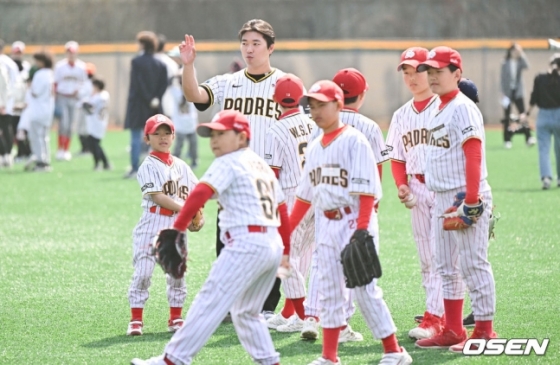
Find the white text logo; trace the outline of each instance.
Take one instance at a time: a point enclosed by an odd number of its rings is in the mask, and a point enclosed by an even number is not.
[[[543,339],[541,345],[537,339],[492,339],[488,340],[482,339],[471,339],[467,340],[463,349],[463,355],[499,355],[503,354],[511,356],[529,356],[533,352],[537,355],[543,356],[546,352],[549,343],[549,339]]]

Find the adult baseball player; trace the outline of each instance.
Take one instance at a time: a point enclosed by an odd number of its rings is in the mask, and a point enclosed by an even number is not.
[[[59,123],[58,138],[58,150],[56,156],[57,160],[70,160],[72,156],[69,150],[73,124],[76,119],[79,106],[79,99],[81,95],[81,89],[84,83],[87,79],[86,64],[77,58],[79,47],[78,43],[74,41],[70,41],[65,44],[66,58],[61,60],[56,63],[55,68],[56,102],[61,114]]]
[[[140,166],[137,177],[142,195],[142,216],[133,231],[133,260],[134,272],[128,293],[128,297],[131,310],[131,319],[128,326],[127,335],[143,335],[143,310],[149,295],[148,290],[151,284],[151,279],[155,265],[155,259],[150,249],[150,245],[159,231],[173,225],[177,214],[181,209],[185,200],[196,184],[198,180],[190,168],[185,162],[169,154],[174,135],[174,126],[171,120],[163,115],[157,114],[146,121],[144,130],[145,134],[144,141],[150,145],[152,151]],[[184,277],[180,279],[176,279],[167,274],[167,297],[170,308],[170,314],[168,324],[168,331],[174,332],[183,325],[182,309],[187,293]]]
[[[313,203],[317,210],[315,215],[318,268],[318,284],[323,332],[323,354],[309,365],[320,365],[341,364],[337,356],[339,335],[343,327],[347,325],[344,307],[348,300],[349,291],[353,292],[366,322],[375,338],[383,339],[384,354],[380,364],[410,364],[412,360],[405,350],[399,346],[395,334],[396,328],[375,279],[367,285],[350,289],[346,288],[341,259],[341,252],[355,233],[367,231],[373,236],[377,248],[379,239],[377,217],[373,206],[383,197],[377,169],[371,167],[377,163],[369,143],[362,133],[342,123],[339,116],[344,104],[344,95],[342,89],[332,81],[324,80],[316,83],[310,88],[305,100],[309,104],[313,120],[323,131],[321,138],[313,140],[308,146],[305,156],[305,164],[301,180],[296,193],[296,202],[290,217],[290,226],[294,229]]]
[[[425,150],[428,140],[429,131],[428,126],[432,113],[438,108],[439,98],[431,91],[426,72],[417,72],[416,67],[427,59],[428,50],[420,47],[412,47],[402,53],[397,70],[402,72],[403,81],[414,97],[398,109],[393,115],[387,136],[387,150],[391,163],[393,177],[397,186],[399,199],[411,212],[412,230],[420,261],[422,284],[426,294],[426,307],[421,324],[409,332],[409,337],[416,339],[428,338],[441,332],[444,322],[442,316],[444,311],[443,300],[442,283],[435,264],[435,247],[432,220],[435,194],[427,189],[424,176]]]
[[[196,211],[208,200],[214,197],[223,209],[219,212],[222,239],[227,244],[213,266],[206,281],[194,300],[187,314],[184,325],[171,339],[165,349],[165,355],[145,361],[134,359],[132,365],[188,365],[218,327],[229,310],[240,342],[255,362],[264,365],[279,365],[279,355],[275,350],[263,316],[259,312],[274,283],[280,264],[285,271],[289,266],[290,241],[288,215],[281,188],[272,170],[265,161],[247,147],[251,136],[248,119],[242,114],[233,110],[218,112],[211,123],[201,124],[196,131],[202,137],[210,137],[210,143],[216,158],[187,200],[174,225],[174,229],[183,233]]]
[[[358,112],[365,100],[366,93],[369,87],[364,76],[359,70],[352,68],[346,68],[338,71],[332,79],[344,92],[344,107],[340,114],[340,119],[343,124],[351,126],[362,133],[368,141],[374,153],[380,180],[382,175],[382,163],[388,160],[384,137],[377,123]],[[302,338],[311,339],[316,339],[318,335],[319,300],[317,292],[317,260],[314,254],[311,267],[310,279],[308,289],[308,296],[305,302],[305,310],[306,316],[301,331]],[[360,333],[353,331],[350,325],[344,328],[339,337],[339,342],[353,342],[362,341],[363,337]],[[347,320],[355,313],[355,308],[351,295],[346,306]],[[311,139],[314,140],[322,134],[322,130],[318,127],[312,134]]]
[[[428,58],[418,66],[417,70],[421,72],[427,69],[429,82],[433,92],[439,95],[441,103],[428,124],[429,142],[426,147],[425,175],[426,187],[435,193],[435,204],[433,222],[435,228],[436,260],[442,281],[445,315],[445,326],[442,332],[430,338],[418,340],[416,346],[422,348],[438,348],[447,347],[454,352],[461,353],[468,335],[462,324],[463,299],[465,292],[465,282],[469,289],[475,320],[475,328],[470,338],[490,339],[497,336],[493,331],[493,319],[495,311],[495,288],[492,270],[487,258],[489,224],[492,202],[491,188],[487,181],[487,172],[485,158],[485,135],[482,115],[474,103],[457,89],[462,73],[462,62],[460,54],[455,50],[441,45],[428,52]],[[444,231],[442,217],[445,213],[452,215],[462,224],[455,225],[456,230]]]
[[[302,82],[296,75],[286,74],[277,81],[275,88],[274,99],[281,107],[283,112],[278,121],[266,133],[265,160],[272,168],[278,178],[287,202],[289,212],[295,203],[295,193],[301,175],[301,171],[305,163],[304,156],[309,137],[316,125],[307,115],[301,113],[298,102],[304,93],[304,87]],[[302,223],[293,233],[291,237],[291,245],[290,262],[292,269],[292,274],[281,281],[286,298],[283,310],[267,320],[268,327],[283,332],[292,332],[301,330],[304,317],[304,301],[306,293],[306,283],[313,250],[315,245],[314,224],[314,218],[310,211]]]
[[[250,143],[251,148],[260,158],[265,158],[265,151],[266,133],[272,124],[276,122],[281,114],[280,106],[273,100],[274,86],[279,78],[285,73],[270,66],[270,58],[275,46],[275,34],[271,25],[265,21],[258,19],[248,21],[243,25],[238,34],[241,53],[247,67],[232,74],[226,74],[213,77],[201,84],[198,83],[194,66],[196,55],[195,41],[192,35],[185,35],[185,39],[180,46],[181,60],[183,64],[183,81],[182,85],[185,97],[189,101],[194,102],[196,107],[202,111],[217,103],[221,106],[222,110],[233,109],[243,113],[248,119],[250,124],[252,137]],[[278,279],[263,309],[271,317],[280,299],[280,279]],[[219,241],[220,233],[218,229],[216,246],[218,255],[223,247],[223,242]]]

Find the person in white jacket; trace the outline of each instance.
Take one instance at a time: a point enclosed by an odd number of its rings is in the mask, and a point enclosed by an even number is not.
[[[171,118],[175,126],[175,136],[173,155],[180,157],[184,143],[188,143],[187,156],[190,160],[190,168],[195,169],[198,163],[198,141],[196,132],[196,128],[198,124],[198,112],[193,103],[186,100],[183,94],[181,83],[181,79],[182,71],[179,71],[176,77],[174,77],[169,88],[169,91],[173,99]]]
[[[6,84],[3,99],[3,106],[0,107],[0,166],[4,166],[8,167],[12,166],[12,155],[11,155],[14,137],[14,133],[12,127],[12,117],[14,104],[13,89],[19,78],[19,71],[15,62],[8,56],[3,54],[4,46],[4,41],[0,39],[0,68],[4,69],[5,75],[4,79]]]
[[[23,111],[22,119],[27,118],[29,122],[29,136],[32,154],[32,163],[26,164],[26,170],[39,171],[51,171],[50,165],[49,132],[53,119],[55,101],[54,88],[54,83],[53,60],[51,54],[44,52],[40,52],[33,55],[34,62],[38,70],[34,74],[29,90],[28,89],[27,106]]]
[[[83,102],[83,106],[86,116],[86,124],[88,136],[88,145],[91,150],[94,160],[94,170],[98,171],[102,170],[110,170],[111,167],[105,154],[100,144],[101,141],[105,135],[108,123],[108,109],[110,97],[108,92],[105,89],[105,84],[101,79],[92,79],[93,94]],[[101,167],[100,163],[104,164]]]

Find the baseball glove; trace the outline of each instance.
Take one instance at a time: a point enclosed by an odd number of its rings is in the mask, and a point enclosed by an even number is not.
[[[381,278],[382,272],[380,262],[374,245],[373,238],[367,230],[356,230],[350,240],[350,243],[341,251],[341,260],[347,288],[353,288],[367,285],[375,278]]]
[[[190,225],[189,224],[188,230],[192,232],[197,232],[203,227],[204,223],[204,219],[202,207],[196,214],[193,218]]]
[[[168,274],[177,279],[182,278],[186,270],[187,250],[185,233],[180,232],[174,229],[162,229],[155,238],[152,247],[152,252],[155,257],[156,261],[162,268],[165,273]]]
[[[443,225],[444,230],[460,230],[468,228],[474,224],[483,213],[484,209],[483,201],[480,198],[475,205],[467,205],[464,203],[465,195],[464,191],[455,195],[455,200],[452,207],[447,209],[442,216],[444,218]]]

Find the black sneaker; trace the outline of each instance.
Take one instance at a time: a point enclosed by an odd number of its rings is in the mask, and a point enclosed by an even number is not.
[[[475,321],[473,313],[471,312],[470,314],[463,319],[463,326],[466,327],[472,327],[475,325]]]
[[[423,319],[423,315],[417,315],[414,317],[414,321],[417,323],[422,323]]]

